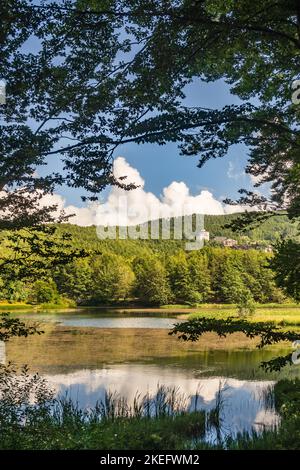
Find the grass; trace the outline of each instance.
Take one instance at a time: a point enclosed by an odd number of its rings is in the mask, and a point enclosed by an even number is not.
[[[191,308],[196,309],[215,309],[219,310],[231,308],[237,308],[237,304],[233,304],[211,303],[200,303]],[[283,304],[273,303],[257,304],[257,309],[264,308],[273,308],[277,309],[286,308],[296,308],[300,309],[300,304],[292,302],[287,302]],[[162,309],[177,309],[175,308],[184,309],[190,309],[192,305],[184,304],[167,304],[160,307]]]
[[[158,387],[155,395],[136,395],[132,405],[128,404],[127,400],[115,393],[107,393],[102,401],[98,402],[94,408],[83,409],[67,397],[55,398],[44,379],[36,374],[30,375],[26,366],[18,373],[12,365],[6,367],[2,365],[0,377],[0,450],[61,450],[65,449],[136,450],[228,449],[232,450],[259,449],[300,449],[300,380],[296,378],[292,381],[282,380],[275,385],[273,403],[282,420],[277,429],[256,433],[241,434],[235,437],[222,437],[222,425],[221,412],[224,405],[221,389],[217,397],[215,407],[208,412],[196,410],[197,399],[192,410],[188,405],[190,398],[181,394],[177,388]],[[206,431],[216,430],[218,438],[216,445],[205,442]]]
[[[150,418],[141,417],[125,418],[119,418],[115,420],[105,420],[101,422],[92,419],[83,421],[81,416],[75,411],[64,409],[65,416],[61,421],[48,415],[47,420],[37,426],[33,423],[30,427],[26,427],[20,432],[15,434],[13,440],[10,435],[7,440],[0,440],[0,449],[23,449],[64,450],[68,449],[77,450],[95,449],[102,450],[142,450],[146,449],[153,450],[178,449],[185,448],[187,440],[191,440],[205,428],[205,414],[201,412],[195,412],[188,415],[182,414],[175,417],[165,416]]]
[[[294,304],[276,304],[268,304],[266,305],[258,305],[254,314],[248,317],[247,320],[256,322],[259,321],[273,321],[276,323],[282,323],[282,326],[300,326],[300,305]],[[204,307],[188,315],[185,319],[191,319],[203,316],[209,318],[224,319],[230,316],[237,316],[237,311],[236,307],[222,305],[222,308],[218,309],[219,308]]]
[[[35,306],[21,302],[11,302],[13,303],[7,302],[0,302],[0,310],[18,310],[31,309],[31,311],[34,307]]]
[[[82,410],[78,405],[66,397],[54,399],[45,382],[38,376],[30,377],[27,369],[23,369],[20,375],[16,375],[16,369],[3,367],[0,383],[0,422],[1,428],[0,449],[26,450],[31,449],[55,450],[60,449],[101,449],[105,450],[122,449],[147,449],[156,450],[185,448],[188,441],[203,439],[207,426],[206,412],[194,410],[188,413],[187,399],[174,388],[158,387],[154,395],[136,396],[132,405],[116,393],[106,393],[105,398],[96,404],[95,408]],[[219,426],[216,421],[213,426]]]
[[[215,408],[208,412],[193,410],[189,412],[184,399],[177,389],[158,388],[155,395],[142,397],[137,394],[133,405],[129,406],[126,400],[119,395],[107,393],[104,399],[91,409],[82,410],[67,397],[56,399],[49,397],[49,391],[45,391],[46,384],[23,374],[21,380],[17,379],[12,391],[10,379],[14,380],[8,373],[0,402],[0,423],[1,427],[0,450],[86,450],[90,449],[105,450],[158,450],[219,449],[242,450],[300,449],[300,380],[288,381],[280,381],[275,387],[275,406],[281,417],[281,423],[277,429],[256,433],[241,434],[235,437],[222,437],[220,412],[223,405],[222,396],[217,397]],[[213,428],[219,436],[216,445],[205,441],[206,431]],[[39,400],[38,405],[32,405],[32,394]],[[31,391],[31,402],[27,400]],[[43,394],[47,398],[43,402]]]
[[[64,299],[57,303],[50,303],[34,304],[30,304],[23,302],[12,302],[0,301],[0,311],[16,311],[21,310],[19,311],[28,310],[40,310],[59,309],[63,309],[72,308],[76,307],[76,303],[69,299]]]

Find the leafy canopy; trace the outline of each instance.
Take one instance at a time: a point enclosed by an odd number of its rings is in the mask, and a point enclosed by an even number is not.
[[[230,146],[243,142],[249,149],[249,159],[246,171],[262,182],[271,182],[274,190],[269,202],[247,192],[242,195],[242,201],[266,204],[271,202],[272,208],[285,207],[291,217],[298,216],[300,204],[299,181],[299,107],[291,102],[291,83],[298,77],[300,49],[298,0],[266,0],[261,4],[247,0],[237,2],[216,0],[87,0],[63,0],[47,4],[28,0],[3,0],[1,7],[2,32],[0,37],[1,49],[0,76],[7,80],[7,104],[1,107],[1,148],[0,187],[9,190],[19,187],[18,198],[29,197],[19,192],[25,189],[32,195],[52,191],[57,184],[83,188],[84,196],[93,199],[108,184],[126,185],[126,179],[115,180],[112,174],[112,157],[121,144],[130,142],[163,144],[178,141],[183,155],[199,155],[201,167],[208,159],[226,156]],[[215,109],[184,106],[184,87],[193,80],[214,81],[221,78],[225,80],[241,101],[237,104]],[[36,174],[36,167],[50,163],[42,175]],[[46,214],[37,214],[38,218],[46,218]]]

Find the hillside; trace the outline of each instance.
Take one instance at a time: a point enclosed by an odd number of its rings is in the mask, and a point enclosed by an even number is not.
[[[184,241],[172,239],[173,234],[174,219],[170,220],[171,231],[171,240],[154,240],[150,240],[150,227],[149,230],[149,240],[134,240],[130,239],[124,240],[100,240],[97,235],[96,226],[82,227],[71,224],[64,224],[59,226],[57,230],[72,234],[75,246],[96,249],[102,247],[123,255],[129,255],[136,254],[136,250],[142,250],[144,246],[150,247],[155,251],[174,252],[180,247],[184,246]],[[229,228],[223,227],[239,216],[238,214],[230,214],[226,215],[206,215],[204,218],[204,227],[210,234],[210,240],[217,236],[223,236],[242,240],[247,236],[251,242],[260,242],[275,243],[280,237],[289,238],[294,238],[298,236],[297,225],[293,223],[285,216],[275,216],[261,224],[258,228],[249,230],[242,234],[234,232]]]
[[[201,250],[186,251],[186,240],[116,239],[98,239],[96,226],[84,227],[68,224],[57,225],[58,236],[65,232],[71,235],[70,247],[86,249],[87,257],[58,265],[46,265],[36,281],[30,278],[12,279],[10,271],[3,269],[0,278],[0,300],[17,301],[36,303],[58,303],[67,298],[77,303],[94,305],[112,303],[132,299],[146,305],[158,305],[172,303],[185,303],[194,304],[206,302],[236,303],[245,298],[261,303],[272,302],[281,302],[284,298],[282,292],[276,286],[273,273],[269,266],[269,260],[273,255],[253,248],[236,250],[210,245]],[[275,242],[279,236],[296,236],[296,227],[285,217],[277,216],[246,234],[249,241],[270,243]],[[205,216],[205,227],[210,233],[211,239],[216,236],[234,237],[240,241],[238,236],[229,229],[223,227],[238,215]],[[5,238],[8,232],[2,232],[1,250],[4,258],[10,255]],[[41,262],[33,250],[31,261],[35,265]],[[176,220],[170,221],[172,235]],[[150,226],[145,225],[146,233]]]

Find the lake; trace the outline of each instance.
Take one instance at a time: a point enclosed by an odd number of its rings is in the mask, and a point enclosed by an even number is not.
[[[219,339],[213,334],[206,334],[198,343],[185,343],[167,334],[176,322],[182,321],[182,316],[174,313],[123,311],[103,310],[94,308],[68,312],[19,313],[13,312],[12,316],[17,316],[29,322],[37,322],[44,331],[44,335],[12,339],[0,353],[2,361],[11,361],[19,365],[27,363],[32,371],[42,373],[56,393],[62,395],[66,394],[76,401],[83,407],[90,407],[103,398],[106,391],[116,392],[132,403],[137,393],[144,394],[149,393],[155,395],[159,386],[176,387],[186,398],[187,408],[211,410],[214,406],[220,390],[222,398],[222,434],[235,434],[242,431],[260,430],[274,425],[279,418],[266,399],[276,380],[280,377],[291,377],[299,374],[299,367],[290,367],[280,374],[266,374],[259,366],[260,362],[270,359],[277,354],[286,354],[288,350],[280,347],[259,350],[255,348],[255,343],[238,333],[227,339]]]

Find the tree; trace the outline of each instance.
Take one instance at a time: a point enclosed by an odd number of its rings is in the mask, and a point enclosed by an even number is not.
[[[197,291],[195,287],[195,283],[193,282],[188,263],[184,252],[180,250],[177,254],[169,258],[167,265],[169,281],[172,292],[175,299],[180,302],[200,302],[202,298],[201,294]]]
[[[226,259],[226,260],[222,267],[222,270],[220,286],[221,300],[229,303],[238,303],[243,292],[247,289],[244,284],[243,280],[239,271],[230,259]]]
[[[83,249],[77,249],[71,242],[71,236],[65,233],[57,234],[55,226],[42,226],[31,229],[26,228],[18,230],[14,230],[7,233],[3,241],[4,249],[0,258],[0,263],[2,278],[7,281],[33,281],[49,277],[49,271],[61,265],[65,265],[76,259],[86,257],[89,253]]]
[[[59,296],[55,282],[52,280],[42,281],[44,280],[40,280],[35,282],[31,291],[30,300],[31,302],[36,303],[49,303],[53,302],[55,303],[58,299]]]
[[[44,332],[40,330],[35,326],[29,326],[25,323],[17,318],[13,318],[7,313],[2,313],[0,316],[0,340],[5,342],[14,337],[26,337],[35,334],[40,334]]]
[[[300,40],[298,2],[294,0],[265,0],[262,6],[248,0],[237,2],[218,0],[170,0],[163,2],[156,0],[88,0],[64,0],[45,5],[27,0],[5,0],[2,5],[1,17],[4,25],[1,36],[2,56],[0,75],[7,80],[7,104],[0,109],[5,122],[1,135],[2,160],[1,173],[2,187],[25,186],[27,191],[52,191],[55,185],[65,184],[83,188],[93,200],[106,184],[124,184],[127,180],[117,181],[112,177],[112,156],[119,145],[129,142],[144,143],[180,142],[182,154],[200,156],[200,167],[209,159],[224,156],[232,144],[243,143],[250,148],[250,157],[246,171],[256,177],[273,183],[272,203],[274,208],[281,206],[286,207],[291,217],[299,215],[299,173],[297,154],[299,143],[299,107],[291,102],[291,83],[298,77]],[[195,78],[210,82],[224,78],[231,86],[231,91],[240,98],[242,104],[227,106],[222,109],[187,108],[182,100],[185,86]],[[36,167],[47,162],[47,158],[60,158],[61,171],[41,177],[35,174]],[[24,46],[29,37],[40,46],[29,53]],[[265,200],[246,193],[242,196],[254,203]]]
[[[89,259],[86,258],[82,259],[77,259],[65,266],[60,266],[54,271],[53,276],[59,290],[59,292],[76,301],[77,304],[88,302],[93,295],[93,270]]]
[[[128,67],[130,81],[125,74],[122,98],[126,95],[130,110],[140,108],[140,119],[126,126],[122,136],[124,142],[133,141],[138,143],[157,142],[161,144],[171,141],[180,142],[181,152],[186,155],[200,155],[200,167],[210,158],[225,157],[230,146],[243,143],[251,150],[246,172],[257,178],[258,182],[271,182],[274,190],[271,197],[271,208],[286,207],[290,218],[299,215],[300,204],[298,156],[300,107],[292,102],[292,82],[299,77],[300,19],[298,2],[294,0],[264,1],[263,5],[244,0],[237,2],[218,0],[193,0],[161,2],[157,0],[142,0],[109,2],[104,14],[103,2],[92,0],[85,9],[86,17],[93,12],[95,16],[121,18],[141,45]],[[226,106],[222,109],[205,109],[200,106],[191,108],[185,107],[183,102],[184,88],[194,77],[206,81],[224,79],[231,87],[231,92],[240,98],[242,104]],[[256,194],[244,192],[242,202],[266,204],[266,200]],[[78,8],[84,5],[79,1]]]
[[[271,262],[271,264],[275,271],[277,283],[284,288],[285,292],[299,302],[300,300],[300,244],[292,240],[288,240],[277,244],[275,255]]]
[[[199,251],[194,251],[189,254],[187,258],[187,262],[189,267],[190,277],[192,281],[195,290],[201,297],[202,302],[208,301],[212,294],[211,283],[211,278],[210,271],[208,265],[208,260],[207,255]]]
[[[98,15],[76,12],[76,1],[65,0],[47,5],[29,0],[4,0],[1,4],[1,19],[2,25],[0,38],[1,54],[0,77],[7,81],[7,95],[6,104],[0,106],[0,149],[1,153],[0,180],[2,225],[32,226],[55,219],[54,206],[41,207],[40,202],[43,195],[53,192],[54,188],[62,184],[74,187],[81,187],[93,199],[109,182],[122,185],[122,181],[116,182],[112,174],[112,149],[118,143],[112,136],[117,133],[123,120],[121,80],[122,71],[127,66],[116,59],[116,55],[127,51],[129,47],[128,39],[120,39],[121,20],[109,16],[101,20]],[[43,175],[36,171],[42,164],[46,169],[49,162],[58,156],[57,171],[45,171]],[[136,111],[128,112],[128,118],[134,120],[137,115]],[[28,39],[33,44],[33,48],[27,48]]]
[[[93,258],[91,262],[93,274],[92,279],[92,290],[91,299],[95,302],[105,302],[116,301],[127,298],[130,294],[133,286],[134,275],[131,269],[127,264],[122,257],[111,253],[104,253],[103,255]]]
[[[258,337],[260,341],[257,345],[258,349],[269,345],[276,344],[282,341],[287,341],[292,342],[300,340],[300,335],[295,331],[285,331],[273,322],[249,322],[244,319],[237,319],[233,317],[229,317],[225,320],[221,319],[211,319],[204,317],[200,317],[188,321],[176,324],[169,334],[172,335],[178,335],[179,339],[186,341],[197,341],[205,332],[215,332],[220,338],[237,332],[241,332],[251,339]],[[293,353],[289,353],[288,355],[276,357],[269,361],[260,363],[266,371],[278,371],[287,364],[293,364]]]
[[[241,317],[252,315],[255,313],[255,303],[253,297],[251,293],[248,289],[244,289],[239,292],[238,301],[238,315]]]
[[[0,107],[1,119],[0,147],[1,153],[0,177],[2,226],[25,226],[52,221],[54,208],[41,208],[40,201],[43,194],[50,193],[59,185],[81,187],[85,198],[95,200],[99,192],[108,184],[126,186],[126,174],[117,181],[112,174],[112,159],[118,147],[125,143],[157,143],[178,142],[183,155],[200,155],[199,167],[212,158],[224,157],[232,145],[243,144],[250,150],[246,172],[256,178],[258,184],[270,182],[273,190],[269,199],[243,189],[240,201],[273,210],[267,213],[247,213],[244,220],[236,220],[236,228],[270,218],[279,209],[285,208],[290,218],[298,218],[300,209],[299,160],[299,124],[300,108],[291,84],[299,78],[300,18],[298,0],[264,0],[263,5],[247,0],[237,2],[218,0],[107,0],[64,0],[47,4],[25,0],[4,0],[1,4],[1,18],[3,25],[0,36],[1,52],[0,77],[7,79],[7,104]],[[213,109],[184,106],[184,87],[194,79],[206,81],[225,80],[239,100],[239,104]],[[53,172],[48,164],[51,159],[57,159],[57,171]],[[28,39],[38,45],[28,52]],[[36,170],[44,164],[43,176]]]
[[[28,289],[24,283],[20,280],[11,280],[6,283],[5,287],[2,292],[3,292],[3,299],[7,300],[11,302],[15,302],[26,301],[28,298]]]
[[[134,291],[138,298],[143,302],[156,305],[160,305],[167,304],[171,298],[171,294],[166,271],[162,264],[157,257],[153,255],[149,255],[142,258],[136,258],[133,263],[133,268],[136,278]]]

